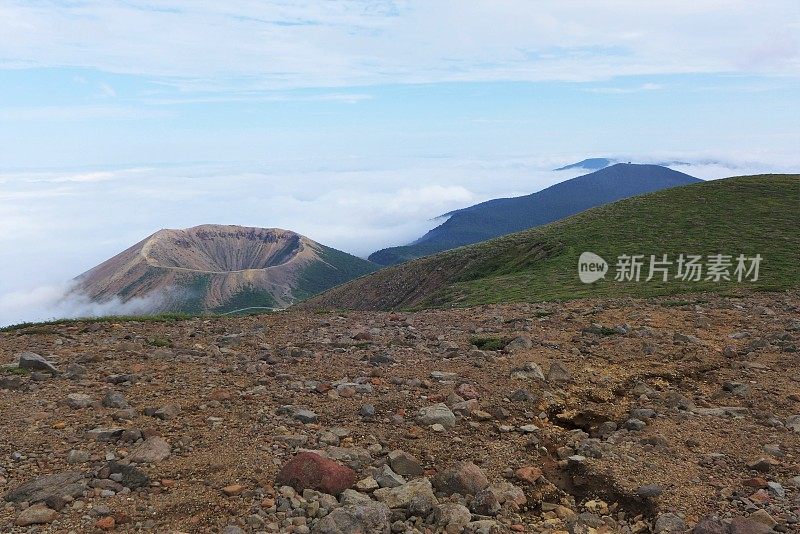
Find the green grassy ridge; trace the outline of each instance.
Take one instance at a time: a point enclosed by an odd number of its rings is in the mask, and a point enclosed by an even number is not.
[[[711,181],[658,191],[608,204],[547,225],[388,268],[370,276],[325,293],[308,304],[337,308],[419,308],[473,305],[520,301],[568,300],[578,298],[643,297],[702,292],[734,292],[740,290],[781,290],[800,286],[800,175],[757,175]],[[613,282],[615,260],[622,254],[644,254],[643,279],[647,274],[649,256],[667,254],[673,262],[680,253],[707,255],[719,253],[752,256],[759,252],[763,258],[759,280],[755,282],[684,282],[670,279],[666,282]],[[585,251],[591,251],[606,259],[610,269],[605,279],[592,284],[581,284],[577,274],[578,256]],[[437,281],[428,284],[423,295],[409,291],[415,280],[428,280],[435,276]]]
[[[198,315],[183,313],[162,313],[164,314],[146,315],[106,316],[75,318],[66,318],[37,322],[26,322],[0,327],[0,333],[7,332],[19,332],[23,334],[40,334],[53,333],[52,331],[48,331],[46,327],[77,324],[106,323],[142,322],[163,323],[169,323],[193,319],[198,317]],[[27,333],[26,330],[32,330]]]

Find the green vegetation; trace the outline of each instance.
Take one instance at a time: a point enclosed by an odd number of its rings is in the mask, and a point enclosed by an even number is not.
[[[508,341],[499,338],[491,337],[472,337],[470,340],[470,344],[481,350],[486,350],[495,351],[502,350],[508,343]]]
[[[165,314],[134,316],[115,316],[93,317],[69,319],[63,319],[41,322],[28,322],[7,326],[0,328],[0,332],[16,332],[24,335],[53,333],[55,330],[47,327],[65,325],[89,323],[109,323],[132,322],[155,322],[159,323],[181,321],[191,319],[196,317],[195,315],[180,313],[165,313]]]
[[[303,300],[328,289],[373,272],[380,268],[380,266],[330,247],[321,246],[320,261],[310,263],[299,276],[296,286],[293,291],[293,295],[299,300]]]
[[[222,306],[211,310],[215,313],[222,313],[256,307],[271,308],[278,308],[280,307],[268,290],[248,286],[234,295]]]
[[[714,292],[735,295],[748,290],[769,291],[800,287],[800,175],[758,175],[711,181],[663,190],[601,206],[554,223],[381,270],[373,275],[332,290],[311,301],[310,305],[377,309],[465,306],[501,302],[563,300],[579,298],[643,297],[703,292]],[[695,282],[674,279],[675,265],[671,268],[669,281],[664,282],[659,278],[647,281],[650,254],[660,258],[664,253],[673,261],[681,254],[711,255],[720,254],[732,255],[734,260],[740,254],[750,257],[760,254],[762,259],[758,281],[714,281],[705,279]],[[585,251],[595,252],[608,262],[609,270],[605,278],[592,284],[583,284],[578,277],[578,257]],[[644,256],[641,281],[614,281],[617,258],[623,254]]]
[[[20,375],[24,376],[29,374],[29,370],[24,368],[16,367],[6,367],[2,369],[4,374],[13,375]]]
[[[172,347],[172,341],[167,338],[159,337],[155,336],[147,339],[147,343],[152,346],[159,347]]]

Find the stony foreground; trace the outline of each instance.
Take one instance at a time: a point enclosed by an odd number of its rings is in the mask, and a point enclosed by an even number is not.
[[[85,323],[31,327],[0,335],[0,429],[0,532],[91,532],[95,531],[364,533],[381,532],[681,532],[738,534],[799,531],[800,514],[800,294],[793,292],[742,297],[691,296],[684,301],[577,301],[565,304],[516,305],[411,313],[282,313],[258,317],[197,319],[166,324],[149,322]]]

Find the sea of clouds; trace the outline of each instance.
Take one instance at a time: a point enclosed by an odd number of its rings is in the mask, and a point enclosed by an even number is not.
[[[472,160],[440,158],[399,159],[395,161],[352,160],[315,163],[300,169],[297,163],[209,164],[61,170],[13,170],[0,173],[0,246],[4,252],[0,268],[0,325],[65,317],[142,313],[153,307],[152,300],[92,302],[70,290],[73,278],[162,228],[184,228],[206,223],[285,228],[296,231],[322,243],[362,257],[382,247],[409,243],[440,223],[436,216],[492,198],[524,195],[587,172],[579,169],[554,173],[552,169],[582,158],[568,155],[549,158],[517,157]],[[622,161],[696,161],[675,169],[705,179],[764,172],[787,172],[798,167],[798,162],[777,160],[765,163],[706,155],[655,154],[648,157],[618,156]]]

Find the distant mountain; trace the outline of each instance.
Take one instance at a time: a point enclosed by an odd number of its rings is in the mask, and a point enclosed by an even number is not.
[[[409,260],[538,226],[570,216],[590,208],[637,195],[672,187],[700,182],[698,178],[661,166],[618,163],[595,172],[565,181],[533,194],[519,197],[495,199],[449,213],[447,220],[410,245],[384,249],[371,254],[368,260],[381,265],[393,265]]]
[[[599,170],[619,162],[619,160],[606,158],[589,158],[578,162],[554,169],[554,171],[560,171],[576,169],[593,170]]]
[[[608,158],[590,158],[561,167],[552,170],[555,172],[560,171],[580,169],[590,171],[599,170],[615,164],[623,162],[623,160]],[[651,164],[668,167],[679,166],[702,165],[723,165],[723,163],[717,160],[698,160],[693,162],[689,162],[677,160],[662,161]]]
[[[800,287],[800,270],[797,266],[800,237],[796,227],[800,218],[800,174],[747,176],[711,181],[663,190],[604,205],[547,225],[393,266],[330,290],[298,305],[302,309],[342,309],[381,310],[465,306],[522,301],[534,302],[580,298],[639,297],[706,291],[733,294],[739,291],[756,290],[778,291]],[[587,285],[578,278],[578,258],[583,252],[593,252],[607,261],[609,270],[604,278]],[[643,255],[640,280],[615,281],[617,258],[622,255]],[[698,281],[676,279],[678,257],[682,254],[701,256],[702,275]],[[735,274],[738,254],[751,258],[760,255],[762,260],[757,281],[747,276],[739,283]],[[729,280],[707,278],[708,258],[720,254],[730,256]],[[663,281],[660,275],[647,282],[650,255],[661,259],[665,253],[673,265],[668,267],[669,280]]]
[[[359,258],[325,246],[288,230],[216,225],[203,225],[183,230],[160,230],[137,244],[79,276],[77,289],[95,301],[102,302],[116,298],[126,301],[136,298],[153,300],[153,311],[222,312],[255,306],[282,308],[329,288],[375,270],[379,267]]]

